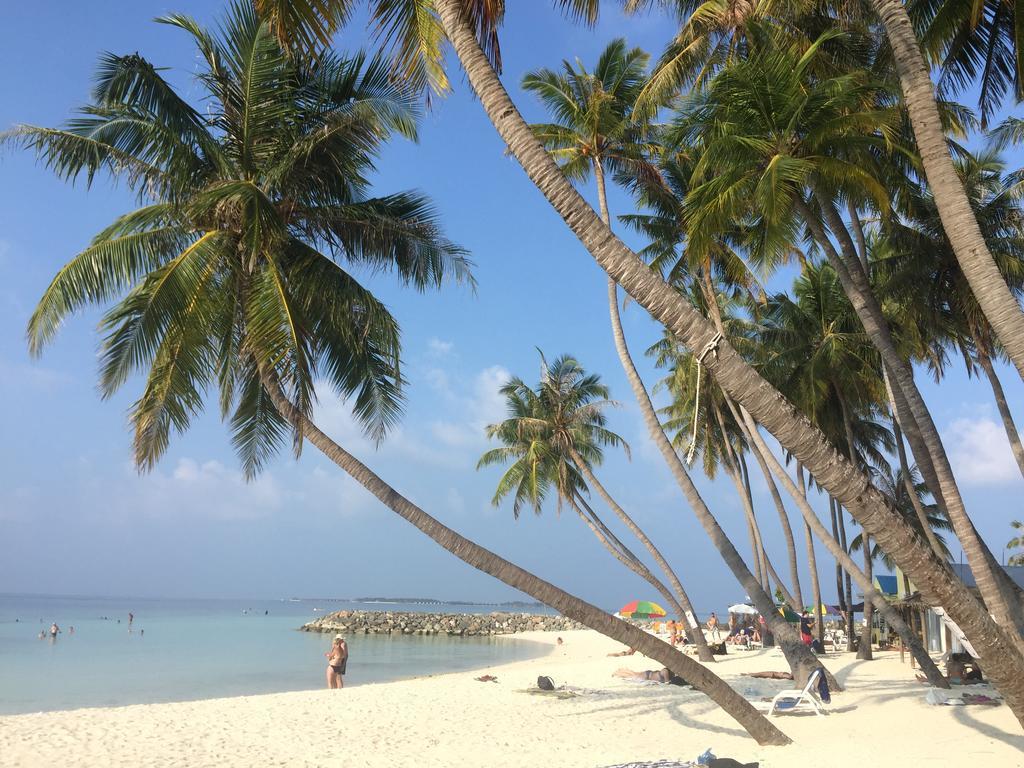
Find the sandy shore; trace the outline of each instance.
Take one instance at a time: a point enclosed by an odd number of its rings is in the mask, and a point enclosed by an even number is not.
[[[926,690],[893,652],[880,652],[874,662],[858,662],[852,654],[833,654],[826,662],[848,689],[834,697],[829,718],[790,714],[775,721],[796,743],[788,747],[759,747],[701,693],[673,686],[634,684],[610,676],[620,665],[642,670],[656,666],[642,657],[608,658],[617,645],[594,632],[562,632],[565,644],[557,647],[552,633],[526,633],[503,642],[537,641],[552,647],[547,656],[469,673],[458,673],[348,689],[0,717],[0,764],[7,768],[46,766],[234,766],[252,768],[267,766],[549,766],[590,768],[637,760],[692,760],[705,749],[746,762],[760,761],[762,768],[817,766],[839,768],[892,764],[911,766],[1024,766],[1024,733],[1005,706],[929,706],[924,700]],[[742,677],[741,672],[786,669],[781,653],[772,650],[734,653],[715,664],[716,671],[753,701],[790,684]],[[567,700],[524,693],[541,674],[593,691]],[[497,683],[473,680],[484,672],[498,677]]]

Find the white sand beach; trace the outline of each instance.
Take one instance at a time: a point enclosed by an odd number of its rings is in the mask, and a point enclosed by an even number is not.
[[[505,638],[504,642],[530,641],[550,645],[549,655],[488,669],[349,688],[177,703],[22,715],[0,718],[0,765],[9,768],[45,766],[235,766],[249,768],[268,766],[555,766],[591,768],[638,760],[693,760],[706,749],[745,762],[759,761],[762,768],[809,766],[841,768],[889,764],[912,766],[1024,766],[1024,733],[1005,706],[933,706],[925,703],[926,687],[916,682],[908,662],[902,665],[896,652],[879,652],[874,662],[859,662],[853,654],[831,654],[827,663],[847,688],[833,698],[829,716],[791,715],[776,718],[777,725],[795,741],[789,747],[760,747],[700,693],[675,686],[633,683],[610,676],[618,666],[642,669],[660,666],[639,656],[608,658],[619,646],[594,632],[563,632],[564,645],[556,646],[554,633],[536,632]],[[786,669],[781,653],[771,650],[732,653],[715,664],[716,671],[752,700],[768,696],[792,683],[743,677],[742,672]],[[591,690],[570,699],[522,692],[535,686],[537,675],[550,675],[556,682]],[[498,677],[497,682],[479,682],[473,679],[485,673]]]

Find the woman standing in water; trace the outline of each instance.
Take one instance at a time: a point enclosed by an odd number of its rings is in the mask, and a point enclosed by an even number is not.
[[[328,659],[328,666],[326,671],[327,683],[329,689],[339,689],[343,688],[343,675],[346,671],[348,652],[347,644],[341,634],[335,636],[332,647],[325,655]]]

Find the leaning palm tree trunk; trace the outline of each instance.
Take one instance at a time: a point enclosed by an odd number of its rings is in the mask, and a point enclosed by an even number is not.
[[[737,412],[735,405],[731,400],[727,399],[727,404],[735,420],[739,424],[750,444],[751,451],[761,470],[767,484],[778,514],[786,543],[792,589],[791,607],[797,611],[803,610],[803,598],[800,586],[795,540],[784,502],[765,459],[761,454],[759,447],[750,442],[746,425]]]
[[[751,572],[704,502],[663,430],[650,398],[628,351],[619,316],[615,282],[609,279],[609,302],[615,343],[620,355],[620,360],[629,361],[624,370],[638,403],[650,436],[654,441],[688,502],[715,546],[741,585],[771,626],[773,633],[777,636],[796,677],[807,674],[821,664],[801,644],[797,635],[778,613],[771,598]],[[839,688],[838,683],[830,679],[830,687]],[[759,556],[755,543],[755,559]]]
[[[753,503],[748,484],[744,485],[737,454],[728,438],[725,424],[721,411],[715,402],[711,401],[709,408],[714,414],[722,434],[722,460],[727,474],[733,483],[743,508],[750,540],[754,573],[762,588],[767,594],[771,594],[767,560],[753,507]]]
[[[938,557],[944,559],[945,554],[941,545],[937,538],[916,491],[911,476],[910,468],[903,440],[903,432],[901,428],[894,394],[887,374],[883,369],[883,380],[887,393],[890,406],[890,416],[904,487],[907,493],[922,531],[934,552]],[[940,506],[944,510],[944,505]]]
[[[669,588],[662,582],[620,541],[613,534],[579,495],[574,498],[569,498],[568,503],[606,549],[622,564],[653,587],[668,603],[672,610],[682,616],[684,608]]]
[[[771,598],[760,582],[760,578],[755,578],[704,502],[662,428],[653,404],[629,354],[619,317],[616,284],[609,279],[609,303],[613,328],[613,335],[621,360],[630,362],[624,369],[641,411],[650,436],[654,441],[688,502],[715,546],[736,578],[755,604],[776,636],[797,678],[808,674],[821,664],[801,644],[797,635],[778,613]],[[829,672],[831,688],[838,690],[839,686]],[[759,558],[759,546],[755,538],[755,561]]]
[[[818,642],[824,644],[822,600],[819,575],[811,527],[806,521],[804,529],[808,558],[808,564],[811,578],[814,603],[814,608],[812,612],[814,616]],[[797,462],[798,489],[802,500],[807,503],[807,492],[804,480],[803,468],[801,464]]]
[[[710,698],[730,715],[760,744],[784,745],[791,741],[732,688],[709,670],[663,641],[550,584],[450,529],[408,500],[324,433],[289,401],[270,372],[261,370],[261,380],[276,409],[292,426],[328,458],[393,511],[419,529],[444,549],[468,564],[531,596],[563,614],[662,663]]]
[[[871,642],[872,638],[872,614],[870,601],[865,598],[864,603],[864,626],[862,630],[857,653],[859,659],[866,660],[872,660]],[[841,411],[848,453],[851,462],[856,464],[857,460],[851,415],[846,400],[841,394],[838,398]],[[872,583],[872,558],[869,536],[865,530],[862,534],[862,540],[865,562],[865,571],[868,583]],[[842,545],[846,546],[845,537]]]
[[[1008,405],[1001,383],[995,370],[990,355],[978,345],[977,359],[980,365],[989,381],[1014,457],[1021,472],[1024,476],[1024,450],[1019,433]]]
[[[906,7],[901,0],[872,0],[872,4],[884,24],[925,171],[946,236],[978,302],[1020,375],[1024,378],[1024,314],[1000,273],[986,244],[965,191],[951,159],[939,115],[929,69],[918,44]]]
[[[604,499],[650,552],[671,583],[680,602],[689,612],[679,612],[697,647],[700,660],[706,662],[714,662],[714,657],[706,642],[699,620],[677,576],[650,540],[604,489],[595,477],[592,482]],[[626,344],[618,310],[617,285],[610,277],[608,283],[608,295],[611,324],[617,352],[624,370],[631,381],[640,378]],[[610,230],[611,222],[608,206],[604,173],[601,161],[593,163],[597,183],[599,203],[602,219]],[[584,474],[593,476],[586,464],[577,455],[573,455],[573,460]],[[646,396],[637,398],[642,410],[645,402],[651,404]]]
[[[949,683],[939,670],[914,631],[906,623],[899,614],[874,587],[870,576],[858,567],[850,555],[838,545],[810,506],[802,487],[798,487],[775,456],[770,451],[751,416],[744,411],[743,420],[754,444],[762,451],[773,472],[797,504],[808,530],[813,531],[831,553],[852,575],[864,592],[866,603],[870,601],[879,611],[888,623],[901,638],[933,686],[949,689]]]
[[[648,551],[672,586],[671,602],[676,613],[683,620],[694,643],[697,647],[700,661],[714,662],[714,657],[708,646],[695,611],[691,602],[677,575],[654,544],[645,533],[615,500],[591,470],[589,465],[574,449],[570,448],[570,455],[577,468],[584,477],[589,485],[595,489],[605,502]]]
[[[843,576],[844,572],[840,560],[836,557],[835,564],[835,575],[837,591],[837,598],[840,610],[843,616],[845,622],[847,615],[847,604],[843,587]],[[835,543],[837,548],[845,550],[842,546],[838,528],[838,521],[837,506],[834,498],[830,493],[828,497],[829,503],[830,519],[832,531],[832,539]]]
[[[905,396],[911,415],[904,423],[916,457],[927,454],[928,462],[934,469],[948,516],[961,543],[985,603],[997,620],[1016,631],[1012,633],[1019,653],[1024,653],[1024,613],[997,570],[998,565],[968,516],[940,436],[925,402],[915,383],[912,368],[899,354],[883,312],[857,256],[855,247],[847,229],[827,196],[815,192],[825,224],[801,201],[797,201],[796,208],[833,266],[868,336],[881,354],[884,367],[892,376],[891,383]],[[834,248],[823,226],[828,226],[840,245],[839,252]]]
[[[609,279],[610,307],[614,307],[611,313],[615,343],[620,352],[620,359],[630,363],[624,370],[638,403],[649,433],[662,454],[688,502],[715,546],[739,582],[772,627],[773,633],[777,635],[796,676],[809,674],[810,670],[820,665],[812,655],[801,653],[802,646],[797,636],[775,609],[773,601],[749,569],[704,502],[663,430],[646,389],[629,355],[619,316],[615,282]]]
[[[447,35],[482,106],[512,154],[601,267],[639,303],[692,350],[700,350],[711,375],[727,393],[769,431],[813,474],[821,486],[849,507],[863,526],[913,580],[927,601],[942,606],[973,642],[987,673],[1000,690],[1014,715],[1024,724],[1024,655],[1006,650],[1014,647],[1011,633],[994,621],[979,601],[922,542],[893,505],[854,465],[837,453],[829,441],[724,341],[719,338],[713,326],[610,232],[570,183],[534,136],[478,44],[462,3],[457,0],[435,0],[435,6]],[[715,544],[735,573],[749,572],[731,543],[713,536]],[[668,443],[671,470],[680,482],[692,485]]]

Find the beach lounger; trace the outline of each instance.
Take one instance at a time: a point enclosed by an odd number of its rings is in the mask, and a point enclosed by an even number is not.
[[[818,679],[821,674],[820,669],[815,669],[811,674],[803,690],[793,689],[783,690],[772,699],[768,713],[769,715],[801,711],[813,710],[817,716],[823,716],[825,712],[824,707],[817,694]]]

